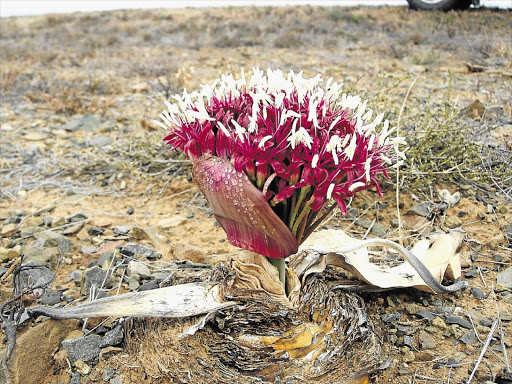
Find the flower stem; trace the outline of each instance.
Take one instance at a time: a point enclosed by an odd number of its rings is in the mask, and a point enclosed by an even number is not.
[[[292,234],[295,236],[296,236],[298,228],[300,224],[303,220],[307,220],[307,216],[309,213],[311,209],[310,206],[310,202],[308,201],[303,209],[299,215],[293,226],[292,230]]]
[[[286,278],[285,263],[285,259],[283,258],[271,258],[267,257],[267,259],[271,264],[277,268],[279,275],[279,279],[283,285],[284,286],[286,286]]]
[[[297,201],[295,202],[292,199],[292,203],[295,203],[292,208],[289,219],[288,227],[291,231],[293,229],[295,222],[295,218],[300,207],[303,201],[306,197],[310,190],[310,186],[306,186],[301,188],[300,191]]]

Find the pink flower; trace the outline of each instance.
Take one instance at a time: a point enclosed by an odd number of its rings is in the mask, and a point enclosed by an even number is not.
[[[322,88],[320,75],[310,78],[291,72],[286,76],[279,70],[269,70],[265,73],[254,67],[252,76],[247,80],[244,73],[238,81],[231,75],[224,75],[209,86],[202,86],[201,91],[173,97],[174,104],[166,103],[168,109],[161,114],[159,124],[169,131],[165,139],[174,149],[183,151],[195,162],[193,174],[219,222],[226,231],[232,244],[272,257],[286,257],[295,252],[298,246],[320,223],[323,218],[318,216],[323,208],[338,206],[346,214],[345,200],[360,191],[375,186],[381,195],[377,176],[381,174],[387,177],[386,169],[397,162],[397,157],[406,157],[398,148],[404,138],[389,138],[389,122],[383,122],[383,114],[373,117],[373,113],[359,97],[340,94],[341,85],[329,79]],[[234,173],[247,177],[241,199],[250,206],[257,206],[254,223],[239,217],[230,200],[225,198],[227,190],[220,187],[224,180],[229,187]],[[261,219],[270,215],[273,230],[263,231]],[[213,180],[217,183],[212,191],[205,180]],[[255,188],[248,188],[249,180]],[[266,204],[255,203],[262,199]],[[284,240],[289,246],[281,246]]]

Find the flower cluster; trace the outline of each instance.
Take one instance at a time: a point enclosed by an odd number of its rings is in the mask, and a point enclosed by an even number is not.
[[[243,72],[238,80],[231,75],[224,75],[209,85],[201,85],[201,91],[173,96],[172,103],[166,102],[167,109],[160,115],[162,127],[169,131],[165,139],[174,149],[183,150],[193,161],[207,154],[231,161],[237,172],[244,172],[300,243],[310,234],[320,211],[333,199],[342,212],[346,212],[345,200],[359,191],[375,186],[380,195],[381,191],[377,177],[380,173],[387,177],[386,169],[401,163],[398,158],[406,156],[397,147],[404,142],[403,138],[389,137],[393,131],[383,114],[375,116],[360,97],[340,93],[342,85],[330,79],[324,82],[319,74],[309,79],[292,71],[286,75],[281,71],[268,69],[266,73],[258,68],[253,68],[253,74],[247,78]]]

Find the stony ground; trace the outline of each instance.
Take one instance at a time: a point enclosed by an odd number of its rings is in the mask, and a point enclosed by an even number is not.
[[[143,382],[142,367],[134,367],[132,376],[125,374],[130,361],[124,349],[120,321],[57,322],[28,318],[22,309],[34,302],[57,306],[82,300],[89,295],[101,296],[150,289],[171,282],[190,262],[211,265],[234,252],[191,179],[189,163],[163,146],[163,132],[151,122],[163,107],[162,100],[186,88],[190,90],[225,73],[255,66],[317,73],[344,82],[346,91],[369,97],[371,106],[397,124],[402,104],[401,128],[410,143],[409,160],[399,175],[401,216],[404,223],[402,237],[407,245],[433,231],[461,228],[468,234],[460,253],[469,289],[453,295],[430,295],[412,290],[394,291],[364,296],[369,314],[382,320],[386,368],[371,378],[373,383],[463,383],[471,375],[491,329],[493,337],[478,366],[473,382],[499,382],[510,363],[512,299],[512,173],[509,165],[512,158],[512,40],[509,33],[512,17],[509,11],[479,10],[461,13],[419,13],[400,8],[353,9],[298,7],[198,10],[127,11],[1,19],[2,45],[0,128],[0,231],[1,293],[3,326],[9,325],[8,314],[17,313],[18,343],[13,358],[14,382],[75,383],[120,383]],[[358,237],[375,236],[398,239],[395,175],[384,186],[385,196],[379,199],[371,190],[354,199],[348,217],[333,216],[325,226],[341,228]],[[460,203],[450,209],[441,203],[436,191],[443,188],[463,194]],[[13,275],[17,276],[18,289],[41,286],[12,305]],[[10,274],[6,271],[25,255],[23,270]],[[21,369],[31,363],[36,369]]]

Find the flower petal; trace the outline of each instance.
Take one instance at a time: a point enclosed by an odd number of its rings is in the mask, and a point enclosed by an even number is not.
[[[298,242],[284,223],[272,210],[262,194],[249,180],[245,174],[237,171],[229,161],[213,156],[204,156],[195,161],[192,172],[192,176],[208,201],[214,215],[225,231],[231,244],[273,258],[285,258],[298,251]]]

